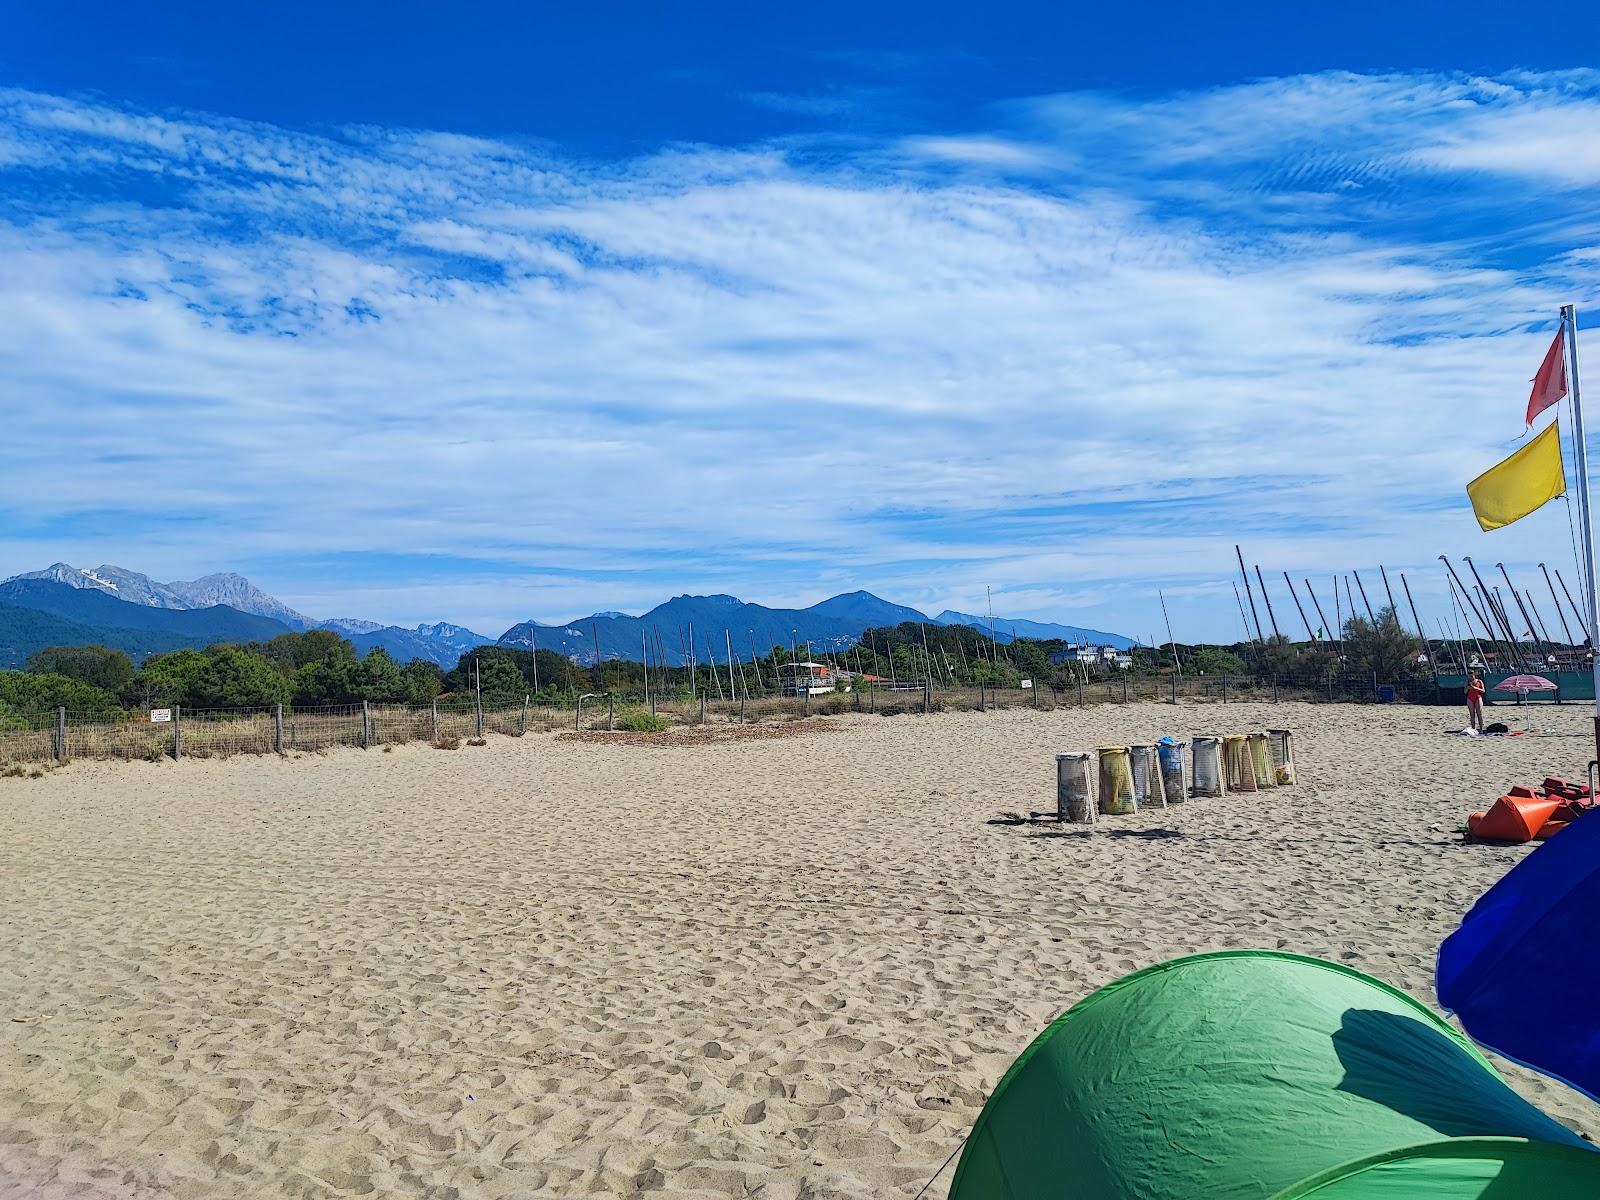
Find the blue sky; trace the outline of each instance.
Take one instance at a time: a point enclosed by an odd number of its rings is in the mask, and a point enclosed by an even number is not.
[[[1182,638],[1236,636],[1231,550],[1298,577],[1384,563],[1406,569],[1427,615],[1445,613],[1439,551],[1520,567],[1571,562],[1562,504],[1494,536],[1477,533],[1460,487],[1517,443],[1521,407],[1561,302],[1600,304],[1600,73],[1584,65],[1600,29],[1593,12],[1522,19],[1502,7],[1341,8],[1336,16],[1234,5],[1226,23],[1184,8],[1072,13],[1064,6],[675,7],[290,5],[240,12],[233,6],[56,6],[29,13],[0,47],[0,354],[10,452],[0,483],[0,572],[111,561],[169,579],[237,569],[304,612],[407,622],[446,618],[494,634],[516,620],[645,607],[683,590],[798,605],[861,586],[917,607],[999,611],[1148,635],[1160,630],[1159,585]]]

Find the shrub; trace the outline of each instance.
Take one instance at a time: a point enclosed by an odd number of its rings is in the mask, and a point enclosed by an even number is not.
[[[475,737],[467,740],[467,745],[474,747],[482,747],[487,745],[487,741],[485,738]]]
[[[620,730],[634,732],[662,732],[668,729],[670,723],[666,717],[640,709],[625,710],[615,718],[615,727]]]
[[[433,744],[436,749],[447,750],[457,750],[460,746],[460,741],[458,738],[451,737],[447,738],[441,738],[434,742]]]

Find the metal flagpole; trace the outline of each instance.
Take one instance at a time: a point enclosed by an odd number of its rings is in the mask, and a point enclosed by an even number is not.
[[[1589,482],[1587,443],[1581,401],[1575,305],[1562,306],[1561,313],[1567,342],[1568,364],[1568,386],[1572,409],[1578,474],[1579,516],[1584,569],[1587,581],[1586,601],[1588,609],[1589,652],[1595,692],[1595,710],[1594,725],[1596,756],[1600,759],[1600,654],[1596,653],[1600,640],[1596,635],[1600,628],[1600,603],[1597,599]]]

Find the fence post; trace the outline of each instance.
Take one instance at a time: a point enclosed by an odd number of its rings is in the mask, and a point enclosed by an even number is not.
[[[1330,704],[1333,700],[1333,676],[1331,670],[1327,677],[1327,699]]]
[[[706,721],[706,697],[703,690],[700,694],[700,713],[699,720],[702,725]]]
[[[1032,694],[1033,707],[1036,709],[1040,708],[1039,699],[1039,686],[1035,680],[1034,685],[1031,690]]]
[[[180,760],[182,751],[181,740],[181,705],[174,703],[173,710],[174,744],[173,755],[175,761]]]
[[[924,692],[924,715],[931,713],[931,682],[925,681]]]
[[[1279,686],[1278,677],[1275,672],[1272,679],[1273,687],[1273,700],[1275,704],[1279,702]]]
[[[1378,676],[1375,670],[1372,674],[1372,690],[1374,702],[1378,699]]]
[[[476,736],[481,739],[484,734],[484,720],[481,691],[481,684],[475,691],[475,722]]]
[[[614,694],[607,693],[608,705],[608,731],[614,730]]]
[[[1177,676],[1174,674],[1170,676],[1171,694],[1171,702],[1175,707],[1178,702],[1177,689]]]
[[[1228,694],[1228,677],[1225,675],[1221,677],[1221,701],[1227,704]]]
[[[1128,697],[1128,682],[1126,673],[1124,673],[1121,680],[1122,686],[1122,702],[1126,704]]]
[[[280,755],[284,752],[283,737],[283,705],[279,702],[275,705],[274,718],[274,751]]]
[[[1077,680],[1077,703],[1080,708],[1084,705],[1083,688],[1083,681],[1081,675]]]
[[[746,705],[747,694],[741,691],[739,702],[739,722],[741,725],[746,723],[745,704]],[[859,695],[857,695],[856,700],[857,711],[859,711]]]
[[[876,686],[874,686],[869,695],[869,711],[875,714],[876,708]]]
[[[526,692],[522,711],[520,727],[520,734],[524,735],[527,733],[530,698]]]
[[[371,733],[369,701],[363,699],[362,704],[362,749],[370,748]]]
[[[978,711],[982,713],[985,709],[984,700],[984,685],[981,679],[978,686],[979,695],[978,700]]]
[[[431,702],[431,724],[432,742],[439,742],[439,732],[437,698]]]
[[[66,761],[67,755],[66,728],[66,708],[62,705],[58,710],[54,754],[55,761],[59,763]]]
[[[803,712],[803,716],[809,717],[809,708],[810,688],[809,683],[804,687]],[[702,711],[704,706],[702,704]]]

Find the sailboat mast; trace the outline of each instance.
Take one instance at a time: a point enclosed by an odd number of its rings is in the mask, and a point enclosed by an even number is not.
[[[1236,544],[1235,549],[1239,567],[1245,586],[1245,594],[1250,603],[1250,611],[1254,622],[1257,641],[1264,641],[1262,634],[1253,594],[1251,590],[1248,572],[1246,571],[1240,546]]]
[[[1570,627],[1567,622],[1548,569],[1545,564],[1541,562],[1539,567],[1546,580],[1552,601],[1568,645],[1575,646]]]
[[[1282,637],[1276,623],[1275,616],[1259,565],[1254,568],[1265,606],[1269,614],[1269,624],[1273,630],[1275,639]]]
[[[1325,640],[1334,642],[1338,646],[1340,639],[1339,631],[1331,628],[1326,620],[1325,614],[1320,607],[1320,600],[1316,597],[1308,576],[1302,578],[1309,597],[1311,598],[1315,609],[1318,613]]]
[[[1171,649],[1176,674],[1178,678],[1182,678],[1181,662],[1179,658],[1167,608],[1164,599],[1164,592],[1158,588],[1158,593]]]

